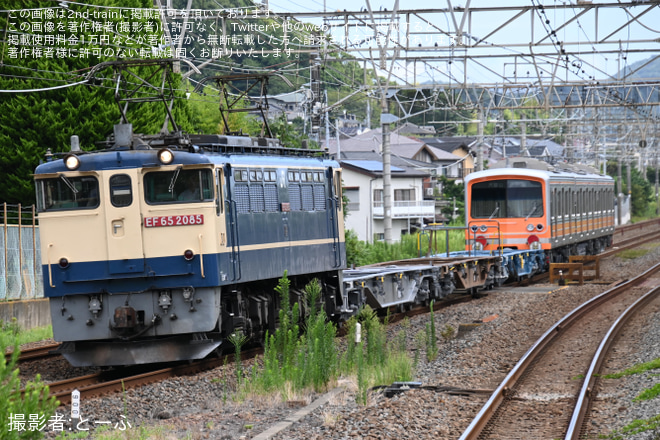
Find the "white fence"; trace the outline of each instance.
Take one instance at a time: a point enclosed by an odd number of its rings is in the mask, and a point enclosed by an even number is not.
[[[1,216],[0,251],[0,301],[18,299],[30,299],[43,297],[43,291],[40,252],[39,236],[34,207],[24,208],[19,205],[2,204]]]

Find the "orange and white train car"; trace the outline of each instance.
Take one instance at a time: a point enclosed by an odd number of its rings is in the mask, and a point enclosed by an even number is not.
[[[466,219],[467,223],[466,242],[467,250],[492,251],[503,249],[530,250],[543,249],[550,262],[567,261],[570,255],[590,255],[600,253],[611,244],[615,226],[614,181],[611,177],[584,169],[560,170],[534,159],[515,159],[510,167],[494,165],[491,169],[470,174],[465,179],[466,193]]]

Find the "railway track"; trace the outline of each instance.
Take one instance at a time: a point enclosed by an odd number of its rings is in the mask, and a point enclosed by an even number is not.
[[[642,294],[636,286],[657,274],[660,269],[659,263],[639,276],[610,289],[575,309],[550,328],[525,354],[498,387],[460,438],[462,440],[518,438],[556,438],[575,439],[579,438],[590,399],[594,397],[594,378],[612,341],[627,319],[646,302],[658,295],[660,286]],[[586,376],[584,382],[578,379]]]
[[[71,400],[71,391],[79,390],[81,399],[97,397],[114,392],[119,392],[157,382],[174,377],[194,374],[221,366],[234,361],[234,355],[228,355],[217,358],[213,358],[154,370],[146,369],[139,369],[131,368],[103,371],[88,375],[73,378],[61,381],[49,383],[50,396],[54,397],[63,405],[69,404]],[[241,352],[241,360],[249,359],[263,352],[260,347]]]
[[[18,360],[18,363],[43,359],[59,356],[59,354],[53,352],[61,345],[56,343],[57,344],[50,344],[38,347],[23,349],[20,352]],[[12,358],[13,354],[12,352],[5,353],[6,361],[8,361]]]
[[[123,369],[102,372],[56,382],[49,383],[51,395],[57,398],[62,405],[69,404],[71,391],[77,388],[81,393],[81,397],[87,398],[100,396],[104,394],[141,386],[168,378],[177,376],[193,374],[220,366],[227,362],[224,357],[219,359],[210,359],[185,365],[132,374],[127,369],[120,373]],[[58,344],[33,349],[23,350],[19,359],[20,362],[46,358],[54,356],[51,352],[57,348]],[[651,238],[660,239],[660,232],[651,235],[645,234],[643,238],[633,237],[618,241],[618,244],[632,247],[648,242]],[[444,301],[435,303],[434,311],[457,303],[468,301],[473,297],[470,295],[452,295]],[[429,307],[422,307],[400,313],[392,314],[389,318],[389,322],[396,322],[406,316],[413,316],[429,312]],[[628,226],[634,229],[660,224],[656,220]],[[241,355],[245,359],[255,356],[255,352],[246,351]],[[620,252],[621,248],[615,249],[613,253]],[[628,229],[623,234],[628,233]]]
[[[229,354],[218,358],[212,358],[177,366],[153,370],[134,372],[136,368],[121,369],[104,371],[55,382],[49,383],[50,396],[54,397],[63,405],[69,404],[71,400],[71,391],[79,390],[81,398],[89,398],[98,397],[110,393],[123,391],[127,389],[139,387],[174,377],[194,374],[234,362],[234,354]],[[389,315],[389,322],[394,323],[406,318],[429,312],[431,307],[427,306]],[[439,310],[445,307],[472,300],[472,295],[461,295],[453,294],[445,301],[434,304],[434,310]],[[254,348],[241,352],[241,360],[251,359],[264,352],[262,348]]]

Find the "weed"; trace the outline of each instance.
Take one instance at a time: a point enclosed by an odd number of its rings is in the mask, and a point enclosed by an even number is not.
[[[237,379],[237,384],[240,385],[242,381],[243,377],[243,373],[241,359],[241,352],[242,346],[248,341],[248,337],[244,335],[241,331],[239,331],[232,334],[228,337],[228,341],[234,345],[235,349],[235,356],[236,368],[235,368]]]
[[[430,306],[430,323],[426,323],[426,348],[427,358],[430,362],[437,358],[438,352],[435,322],[433,305],[434,307],[434,301],[431,301]]]
[[[447,341],[453,338],[455,331],[455,330],[450,324],[446,324],[444,328],[440,333],[442,337],[445,341]]]
[[[647,249],[628,249],[630,250],[625,250],[617,254],[618,257],[625,259],[634,259],[639,258],[647,254],[650,251]]]
[[[42,382],[38,373],[34,380],[27,383],[24,394],[21,394],[21,385],[17,363],[20,352],[18,343],[15,338],[13,354],[8,361],[5,356],[0,356],[0,420],[11,425],[14,416],[21,415],[26,418],[25,414],[33,415],[48,420],[58,407],[58,403],[54,397],[49,397],[49,387]],[[7,429],[4,434],[3,439],[7,440],[16,439],[30,439],[43,437],[41,431],[21,431],[17,429]],[[6,350],[6,336],[0,339],[0,349],[3,354]]]
[[[636,397],[632,400],[635,401],[650,400],[660,395],[660,384],[655,385],[649,389],[647,389],[642,392]]]
[[[660,358],[648,362],[636,365],[621,372],[606,375],[603,377],[610,379],[617,379],[626,376],[641,373],[649,370],[656,369],[660,368]]]

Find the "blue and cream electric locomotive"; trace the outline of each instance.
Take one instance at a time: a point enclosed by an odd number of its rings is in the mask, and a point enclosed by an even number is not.
[[[324,289],[324,302],[328,316],[340,316],[345,307],[341,292],[342,272],[346,265],[339,165],[319,151],[283,148],[275,139],[225,135],[157,136],[135,136],[127,123],[116,126],[113,144],[106,150],[88,153],[73,151],[61,159],[44,162],[35,171],[45,294],[50,300],[54,338],[62,343],[61,352],[74,366],[138,364],[202,358],[217,349],[224,338],[238,330],[253,338],[275,328],[279,299],[273,289],[286,270],[294,293],[299,293],[310,280],[317,278]]]

